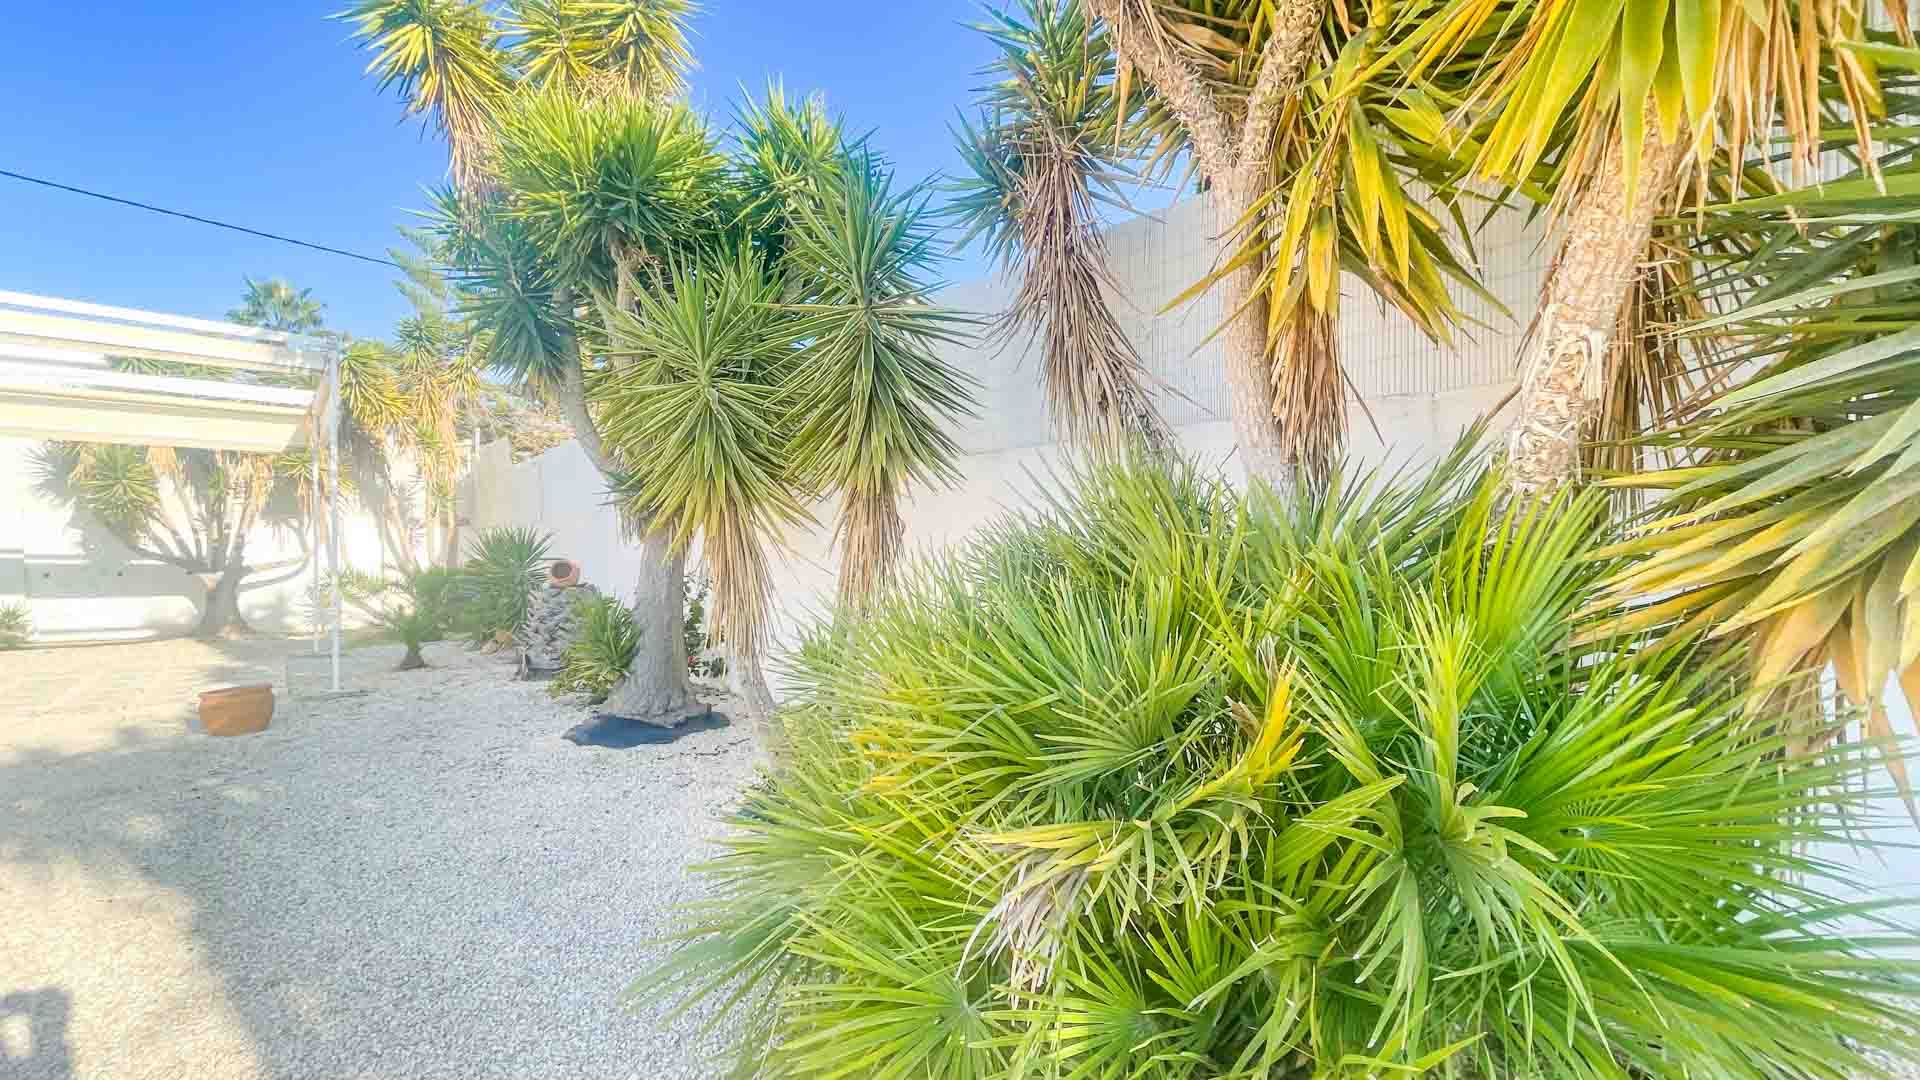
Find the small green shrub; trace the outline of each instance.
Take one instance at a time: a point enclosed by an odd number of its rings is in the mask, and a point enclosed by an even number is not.
[[[606,699],[614,686],[625,674],[638,648],[639,635],[630,611],[614,597],[587,596],[577,601],[576,609],[580,617],[580,631],[564,653],[564,664],[550,684],[550,691],[557,696],[564,693],[585,692],[597,703]]]
[[[1892,953],[1914,937],[1847,929],[1884,914],[1843,903],[1848,870],[1812,852],[1867,815],[1872,753],[1851,747],[1798,757],[1743,684],[1738,655],[1632,637],[1582,645],[1570,632],[1599,575],[1600,505],[1590,494],[1504,506],[1499,484],[1459,454],[1418,484],[1335,480],[1322,492],[1248,504],[1223,485],[1178,463],[1095,466],[1045,513],[1013,520],[945,562],[925,568],[862,620],[841,620],[813,636],[796,665],[797,697],[781,719],[791,751],[769,788],[749,795],[679,951],[638,992],[718,993],[745,1010],[742,1075],[1234,1079],[1430,1075],[1467,1078],[1824,1077],[1884,1075],[1865,1050],[1912,1060],[1920,964]]]
[[[428,667],[421,652],[422,644],[443,640],[447,635],[467,589],[464,571],[450,568],[430,568],[416,572],[376,593],[380,600],[379,619],[385,632],[406,646],[406,651],[398,667],[401,671]]]
[[[551,535],[528,527],[482,529],[470,543],[455,631],[479,646],[502,634],[511,635],[520,629],[526,618],[532,592],[540,585],[550,562]]]
[[[32,634],[32,623],[30,610],[26,605],[19,603],[0,604],[0,650],[17,649],[23,647],[30,641]]]

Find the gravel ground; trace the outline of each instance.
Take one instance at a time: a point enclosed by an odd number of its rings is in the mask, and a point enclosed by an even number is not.
[[[630,979],[659,959],[674,907],[698,895],[687,866],[711,854],[718,820],[755,768],[745,727],[697,733],[671,745],[623,751],[578,748],[558,736],[587,710],[554,703],[541,686],[513,682],[504,663],[450,646],[428,647],[433,671],[392,673],[397,647],[371,646],[350,652],[350,684],[371,691],[357,698],[282,702],[270,732],[217,740],[187,730],[189,691],[276,674],[296,642],[182,643],[0,653],[0,1074],[10,1080],[188,1078],[677,1078],[715,1075],[719,1033],[703,1034],[700,1014],[666,1022],[667,1001],[627,1010],[616,1000]]]

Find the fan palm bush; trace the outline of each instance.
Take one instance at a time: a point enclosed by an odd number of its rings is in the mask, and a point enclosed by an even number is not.
[[[464,587],[462,571],[448,568],[429,568],[411,573],[396,582],[388,582],[376,597],[379,606],[375,609],[379,623],[388,635],[404,644],[406,650],[396,669],[406,671],[428,667],[421,650],[425,643],[444,640],[454,618]]]
[[[1883,1076],[1862,1052],[1920,1050],[1910,998],[1920,991],[1920,964],[1885,956],[1912,937],[1873,928],[1885,913],[1837,900],[1845,873],[1810,847],[1864,821],[1866,756],[1855,747],[1789,758],[1777,727],[1752,714],[1740,664],[1680,640],[1658,649],[1639,636],[1573,647],[1568,628],[1601,574],[1602,495],[1507,501],[1500,480],[1460,452],[1412,484],[1333,473],[1323,491],[1245,502],[1214,478],[1174,462],[1090,465],[1044,512],[1010,520],[948,561],[923,568],[863,620],[823,628],[799,659],[797,703],[783,714],[791,760],[742,810],[677,954],[642,986],[719,994],[752,1014],[740,1071],[769,1076],[1272,1078],[1430,1073],[1462,1077]]]
[[[604,701],[625,673],[639,645],[638,631],[631,612],[614,597],[592,595],[576,600],[576,611],[580,618],[578,632],[565,651],[563,665],[549,685],[553,695],[577,692],[586,693],[596,703]]]

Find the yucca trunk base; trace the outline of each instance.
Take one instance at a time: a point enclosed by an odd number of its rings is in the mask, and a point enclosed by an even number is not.
[[[1251,299],[1259,285],[1259,269],[1250,265],[1226,275],[1217,286],[1225,312],[1243,311],[1221,334],[1230,411],[1242,465],[1249,480],[1263,482],[1282,492],[1289,490],[1295,468],[1274,412],[1274,383],[1266,333],[1268,313],[1265,300]],[[1217,189],[1216,224],[1221,238],[1228,236],[1251,202]]]
[[[208,586],[203,609],[192,636],[197,639],[212,640],[237,638],[253,634],[253,628],[246,622],[239,609],[238,598],[241,583],[246,572],[244,567],[236,567],[222,573]]]
[[[684,634],[684,554],[675,553],[670,538],[659,529],[642,536],[632,612],[639,643],[625,677],[614,687],[600,713],[664,728],[672,728],[709,711],[695,699],[689,679]]]

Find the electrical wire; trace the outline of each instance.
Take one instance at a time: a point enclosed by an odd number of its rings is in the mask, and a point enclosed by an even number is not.
[[[200,216],[65,184],[0,168],[0,176],[168,216],[174,217],[283,243],[398,269],[404,269],[391,260],[315,243]]]

